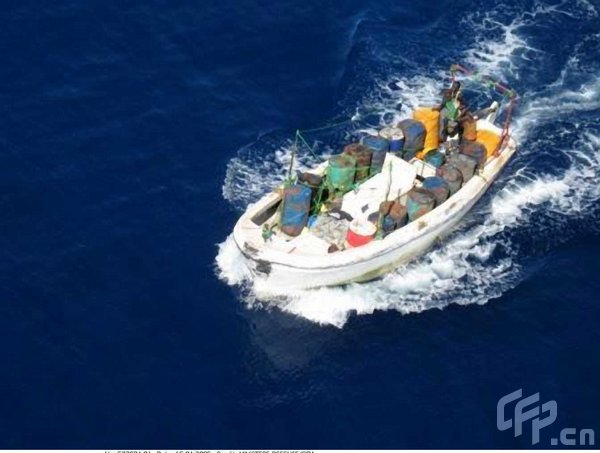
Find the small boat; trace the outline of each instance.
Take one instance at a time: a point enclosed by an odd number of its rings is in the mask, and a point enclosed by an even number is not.
[[[429,149],[452,163],[445,165],[461,171],[462,183],[438,197],[434,188],[427,187],[427,182],[442,179],[439,162],[432,162],[423,151],[414,154],[387,148],[374,172],[372,166],[375,159],[372,154],[370,171],[350,187],[341,188],[330,181],[340,176],[331,171],[333,163],[331,159],[304,174],[304,178],[318,182],[313,187],[292,179],[248,207],[235,226],[233,238],[253,276],[260,281],[262,289],[304,289],[368,281],[379,277],[425,252],[455,227],[489,188],[516,151],[517,145],[508,131],[516,93],[504,84],[493,81],[495,87],[509,102],[503,126],[495,125],[497,109],[491,108],[489,114],[476,120],[477,138],[493,139],[493,145],[487,143],[484,156],[477,159],[467,156],[476,162],[471,175],[455,163],[458,155],[465,156],[455,141],[453,151],[448,151],[452,142],[439,143],[439,149]],[[293,232],[285,226],[285,217],[291,213],[301,214]],[[452,65],[452,80],[458,71],[466,77],[475,75],[461,66]],[[437,145],[439,130],[434,123],[433,130],[425,130]],[[324,186],[329,189],[328,200],[322,201]],[[382,131],[380,135],[386,136],[390,144],[389,131]],[[398,213],[395,219],[389,209],[397,209]],[[399,223],[388,225],[390,216]],[[484,78],[489,87],[491,78]]]

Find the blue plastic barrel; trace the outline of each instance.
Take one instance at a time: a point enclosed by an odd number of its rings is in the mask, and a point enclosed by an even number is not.
[[[281,231],[290,236],[298,236],[307,224],[308,217],[310,209],[312,190],[308,187],[301,184],[294,184],[284,189],[283,198],[283,204],[281,214]]]
[[[373,175],[379,173],[383,167],[386,155],[390,148],[389,141],[384,138],[378,136],[368,135],[361,139],[361,143],[366,146],[370,148],[373,152],[371,162],[370,175]]]
[[[434,195],[429,191],[420,187],[415,187],[409,191],[407,198],[407,208],[409,221],[413,221],[433,210],[436,202]]]
[[[411,149],[404,149],[402,153],[402,159],[406,160],[404,161],[409,161],[415,157],[418,151],[419,150]]]
[[[426,136],[426,130],[424,125],[419,121],[412,119],[404,119],[397,126],[403,131],[404,137],[404,152],[409,154],[411,159],[414,155],[414,154],[422,150],[423,150]],[[405,156],[405,160],[409,160]]]
[[[433,177],[428,177],[423,180],[422,187],[427,190],[431,192],[434,196],[436,200],[436,206],[441,204],[448,199],[450,193],[450,189],[448,184],[442,177],[436,176],[431,176]]]
[[[431,150],[425,155],[424,160],[429,164],[437,168],[441,167],[443,164],[445,160],[445,155],[442,153],[436,150]]]
[[[379,132],[380,136],[385,139],[389,141],[389,150],[393,152],[399,152],[403,150],[405,141],[403,132],[400,128],[386,127]]]
[[[399,138],[390,141],[390,150],[394,152],[399,152],[403,151],[404,147],[405,139],[403,138]]]
[[[455,167],[449,164],[445,164],[437,170],[437,175],[441,177],[445,180],[449,187],[449,196],[451,196],[457,192],[461,187],[463,180],[462,173]]]

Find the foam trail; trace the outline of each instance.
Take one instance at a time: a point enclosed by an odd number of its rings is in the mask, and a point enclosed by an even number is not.
[[[543,54],[543,50],[537,48],[530,45],[520,32],[525,28],[538,26],[542,23],[550,23],[558,17],[566,16],[575,20],[595,19],[599,15],[595,7],[586,0],[577,0],[576,2],[565,1],[555,4],[548,4],[537,2],[530,11],[520,11],[515,6],[515,16],[506,24],[501,17],[509,7],[504,5],[496,9],[471,13],[463,20],[463,24],[473,30],[473,34],[476,38],[475,44],[465,52],[465,61],[471,66],[484,73],[501,77],[507,77],[511,76],[518,79],[524,63],[535,64],[539,56]]]
[[[243,256],[234,241],[231,234],[224,242],[218,245],[219,250],[216,259],[218,277],[230,285],[239,285],[250,279],[251,277],[250,271],[244,263]]]
[[[489,31],[489,28],[499,28],[503,36],[501,40],[497,40],[481,38],[477,41],[475,46],[467,51],[465,59],[467,65],[475,68],[484,73],[501,77],[510,74],[514,75],[516,71],[515,57],[517,54],[524,55],[529,51],[534,52],[535,49],[527,45],[526,41],[517,34],[518,29],[524,24],[521,20],[516,19],[508,25],[504,25],[488,16],[474,27],[480,31],[482,36],[488,35],[483,31]]]

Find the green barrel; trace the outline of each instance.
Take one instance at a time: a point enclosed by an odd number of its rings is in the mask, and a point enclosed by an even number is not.
[[[436,202],[434,195],[429,191],[423,188],[415,187],[409,191],[407,199],[407,208],[409,221],[413,221],[433,210]]]
[[[356,171],[356,160],[354,157],[347,154],[333,155],[329,160],[327,174],[329,183],[335,190],[344,191],[349,191],[353,187]]]
[[[443,164],[445,160],[445,155],[442,153],[436,150],[431,150],[425,155],[424,160],[429,164],[437,168],[441,167]]]

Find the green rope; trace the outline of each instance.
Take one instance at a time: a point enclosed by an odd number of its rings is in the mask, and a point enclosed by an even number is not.
[[[290,163],[286,180],[285,179],[284,186],[289,186],[296,180],[292,174],[294,164],[297,157],[296,155],[300,145],[304,145],[309,151],[313,158],[317,160],[317,162],[323,162],[324,160],[322,156],[317,155],[314,147],[310,145],[302,133],[307,133],[320,131],[337,127],[350,123],[354,121],[351,117],[342,121],[331,123],[321,127],[301,130],[300,129],[296,130],[295,135]],[[371,166],[366,166],[362,167],[357,167],[356,170],[359,171],[369,170]],[[359,183],[355,183],[349,190],[355,189]],[[333,193],[333,187],[331,187],[329,192]],[[327,179],[327,175],[325,173],[325,180]]]
[[[342,121],[325,125],[321,127],[308,129],[304,129],[301,131],[306,133],[310,132],[315,132],[319,131],[333,128],[338,127],[345,124],[353,122],[353,118],[349,118]]]
[[[307,147],[312,155],[315,159],[319,160],[322,159],[318,156],[316,154],[312,147],[310,146],[302,135],[299,129],[296,132],[296,142],[299,138],[303,144]]]
[[[313,203],[313,207],[311,211],[311,215],[317,215],[319,212],[323,204],[323,193],[325,189],[326,183],[325,185],[325,181],[322,181],[316,194],[315,199]]]

